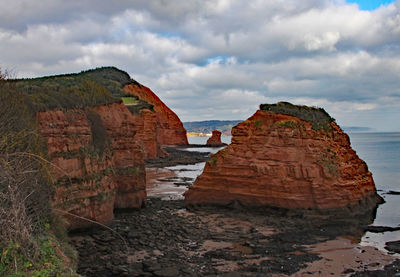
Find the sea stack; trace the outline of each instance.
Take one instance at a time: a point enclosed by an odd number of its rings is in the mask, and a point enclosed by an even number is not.
[[[207,140],[206,145],[209,146],[223,146],[226,145],[222,143],[221,138],[221,132],[217,130],[213,130],[212,132],[212,136]]]
[[[185,204],[189,206],[206,204],[221,205],[228,205],[237,202],[245,206],[269,206],[290,209],[310,209],[321,210],[338,209],[351,206],[370,205],[375,207],[381,199],[377,194],[372,175],[364,161],[360,159],[351,147],[349,138],[334,121],[323,109],[304,106],[298,106],[285,102],[274,104],[262,104],[257,112],[250,118],[234,127],[232,131],[232,141],[230,145],[212,156],[206,164],[203,172],[185,194]]]

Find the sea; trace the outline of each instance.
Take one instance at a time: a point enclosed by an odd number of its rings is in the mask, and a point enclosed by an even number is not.
[[[386,226],[395,227],[400,226],[400,195],[390,193],[397,192],[400,194],[400,132],[384,133],[369,133],[349,133],[352,147],[357,152],[358,156],[366,162],[373,176],[379,195],[383,197],[386,202],[378,207],[376,217],[372,225],[377,226]],[[384,246],[386,242],[400,240],[400,230],[394,232],[374,233],[366,232],[362,238],[360,244],[373,246],[385,252]]]

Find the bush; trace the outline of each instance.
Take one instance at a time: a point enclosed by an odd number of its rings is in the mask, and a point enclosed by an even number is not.
[[[48,164],[46,160],[46,146],[37,131],[34,113],[29,109],[27,104],[28,100],[26,95],[20,93],[14,85],[8,82],[0,82],[0,227],[0,275],[27,276],[49,276],[52,266],[61,267],[62,259],[54,254],[53,258],[57,260],[57,264],[49,265],[44,263],[52,262],[46,258],[53,253],[48,252],[48,248],[44,247],[50,236],[48,227],[55,217],[51,214],[50,201],[52,186],[48,171]],[[43,268],[48,271],[42,272]]]
[[[104,153],[104,151],[108,148],[109,142],[108,136],[104,125],[102,120],[101,119],[100,115],[91,109],[87,109],[86,112],[87,117],[90,124],[92,136],[92,142],[96,152],[100,154],[101,157]]]
[[[17,89],[30,96],[34,105],[36,105],[39,111],[59,109],[83,108],[81,107],[121,102],[120,97],[129,96],[123,89],[124,85],[133,84],[141,86],[138,82],[132,80],[128,74],[114,67],[104,67],[77,73],[60,75],[29,79],[19,79],[9,80],[15,85]]]
[[[303,120],[311,123],[314,130],[318,130],[323,129],[326,131],[331,131],[330,123],[336,120],[330,116],[324,109],[320,108],[304,106],[296,105],[286,102],[280,102],[276,104],[260,104],[260,110],[288,115],[297,117]]]

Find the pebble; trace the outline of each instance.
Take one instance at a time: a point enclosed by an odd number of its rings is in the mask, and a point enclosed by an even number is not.
[[[79,253],[78,273],[84,276],[202,276],[266,276],[284,274],[291,275],[303,268],[306,264],[318,259],[318,255],[307,252],[306,246],[315,243],[319,240],[328,239],[344,234],[349,235],[353,230],[357,236],[360,233],[355,224],[341,224],[342,229],[335,227],[330,230],[329,226],[338,226],[329,221],[326,224],[315,218],[285,218],[270,212],[253,212],[207,207],[198,212],[194,212],[190,217],[179,216],[176,212],[184,209],[184,201],[163,201],[153,198],[147,202],[146,208],[139,211],[117,211],[112,226],[125,239],[123,240],[108,230],[100,228],[88,233],[73,233],[71,242],[77,249]],[[219,242],[234,242],[252,249],[253,254],[247,255],[231,248],[213,249],[202,249],[205,240]],[[226,264],[232,263],[240,268],[238,272],[220,272],[217,267]],[[252,223],[252,227],[238,225],[233,227],[224,223],[225,218],[231,221],[239,220]],[[275,229],[276,233],[267,237],[258,231],[266,226]],[[269,257],[258,265],[249,265],[246,260]],[[297,251],[304,253],[304,255],[291,255]],[[319,232],[322,226],[325,233]],[[218,232],[219,228],[224,232]],[[126,247],[124,240],[128,243]]]

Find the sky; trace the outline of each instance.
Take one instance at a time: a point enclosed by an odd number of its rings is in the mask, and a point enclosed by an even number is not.
[[[376,131],[400,131],[400,1],[290,0],[151,0],[95,0],[40,0],[0,0],[0,67],[12,71],[16,77],[31,77],[76,72],[102,66],[115,66],[128,72],[132,78],[149,87],[184,121],[246,119],[258,109],[259,104],[286,101],[296,104],[322,107],[332,115],[341,126],[358,126],[369,127]]]

